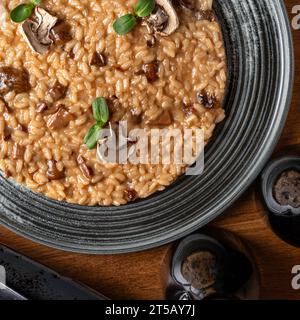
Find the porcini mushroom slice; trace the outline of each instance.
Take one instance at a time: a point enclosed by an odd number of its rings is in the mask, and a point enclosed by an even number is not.
[[[195,13],[195,15],[196,19],[200,21],[202,20],[215,21],[215,15],[213,11],[211,10],[197,10]]]
[[[215,19],[215,15],[213,10],[212,9],[212,0],[207,1],[206,5],[206,9],[199,9],[197,5],[196,6],[195,1],[189,0],[173,0],[173,3],[176,8],[180,8],[188,10],[192,12],[197,20],[201,21],[202,20],[214,21]]]
[[[64,172],[63,171],[59,171],[56,165],[56,161],[54,160],[48,160],[47,165],[48,165],[47,176],[49,180],[59,180],[64,178],[65,176]]]
[[[135,200],[137,196],[137,192],[133,189],[129,188],[127,189],[125,189],[124,192],[125,198],[126,198],[128,202],[134,201]]]
[[[79,168],[84,176],[88,179],[91,179],[93,175],[93,171],[92,170],[86,163],[84,158],[80,155],[78,155],[77,160],[77,161]]]
[[[216,101],[216,97],[214,95],[210,94],[207,92],[203,90],[202,91],[196,93],[197,100],[200,104],[209,109],[214,107]]]
[[[98,53],[100,52],[95,51],[92,56],[91,59],[90,64],[91,66],[95,66],[99,68],[107,65],[107,57],[102,53]]]
[[[47,127],[52,130],[56,130],[61,129],[67,126],[72,119],[73,121],[73,115],[68,111],[64,105],[59,105],[58,107],[58,111],[54,114],[49,117],[47,123]]]
[[[159,65],[158,61],[152,61],[154,62],[147,63],[142,66],[142,71],[146,77],[149,82],[153,82],[159,79],[158,73],[159,69]]]
[[[57,24],[58,18],[53,16],[45,10],[40,7],[35,7],[33,19],[28,19],[23,23],[21,27],[24,37],[31,49],[41,54],[45,54],[53,43],[53,41],[51,38],[51,32],[52,28]]]
[[[148,19],[148,21],[157,33],[163,36],[167,36],[173,33],[179,26],[179,21],[178,16],[170,0],[156,0],[156,6],[152,13],[151,14]]]
[[[58,81],[55,81],[54,85],[49,89],[48,94],[49,94],[53,101],[57,101],[61,99],[65,98],[68,88],[69,87],[65,86]]]
[[[116,139],[116,143],[117,144],[109,146],[114,150],[118,150],[123,148],[128,145],[127,144],[127,143],[130,139],[126,137],[122,129],[123,129],[122,127],[120,132],[120,128],[118,124],[111,124],[109,121],[109,135],[102,134],[99,139],[98,144],[102,144],[105,143],[115,134]],[[121,142],[120,144],[120,140],[121,138]]]
[[[13,67],[7,66],[2,66],[4,67],[0,67],[0,96],[4,95],[11,91],[15,91],[16,95],[17,94],[30,91],[31,87],[29,81],[29,77],[28,72],[24,69],[17,69]],[[5,104],[5,101],[2,96],[1,99]]]
[[[97,145],[97,157],[100,162],[106,162],[106,158],[105,160],[103,157],[102,151],[100,146],[108,142],[108,147],[112,150],[118,152],[126,147],[128,147],[128,156],[131,156],[134,151],[134,147],[129,145],[137,142],[137,141],[128,137],[126,137],[126,132],[125,134],[124,129],[121,125],[115,124],[111,124],[109,121],[109,132],[108,136],[103,130],[102,134],[99,139]],[[108,140],[115,134],[115,145]]]
[[[55,26],[51,29],[51,38],[55,43],[57,45],[62,45],[72,40],[71,30],[71,26],[65,22],[63,21],[58,21]]]

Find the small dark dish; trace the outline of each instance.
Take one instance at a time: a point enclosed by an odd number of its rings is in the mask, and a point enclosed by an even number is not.
[[[290,157],[282,157],[271,162],[264,170],[261,177],[261,187],[263,199],[268,210],[268,218],[271,226],[274,232],[285,241],[296,246],[300,246],[300,207],[298,203],[300,199],[300,157]]]
[[[296,172],[300,172],[300,157],[284,157],[273,161],[265,168],[262,174],[261,180],[261,184],[262,192],[265,202],[268,208],[273,214],[289,216],[292,216],[300,214],[300,206],[296,207],[289,204],[282,204],[278,198],[276,200],[276,190],[274,190],[278,181],[282,176],[283,173]],[[289,183],[286,180],[285,183]]]
[[[198,300],[207,299],[245,299],[250,298],[253,284],[253,280],[255,276],[255,269],[248,256],[248,252],[240,251],[245,249],[240,243],[236,236],[217,229],[211,229],[212,236],[205,234],[196,233],[184,238],[178,245],[173,256],[171,267],[171,275],[179,287],[189,293],[193,298]]]
[[[216,240],[208,236],[201,234],[194,234],[187,237],[180,242],[173,256],[171,272],[173,279],[187,291],[199,299],[203,299],[209,295],[215,294],[222,291],[225,270],[227,269],[228,257],[226,249]],[[190,282],[184,274],[185,272],[184,267],[185,263],[189,257],[197,254],[200,256],[190,262],[188,273],[195,273],[191,275],[192,280]],[[201,254],[206,254],[206,256],[201,256]],[[207,254],[211,257],[207,259]]]

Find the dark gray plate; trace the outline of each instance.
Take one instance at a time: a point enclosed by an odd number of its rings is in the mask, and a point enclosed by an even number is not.
[[[291,94],[293,69],[293,52],[288,20],[282,0],[215,0],[215,10],[222,25],[228,58],[229,76],[228,92],[225,103],[228,118],[218,129],[213,140],[206,150],[206,159],[205,172],[200,176],[182,177],[165,191],[154,195],[153,197],[120,207],[96,207],[92,208],[72,205],[47,199],[0,177],[0,223],[18,233],[41,243],[66,250],[91,253],[115,253],[141,250],[167,243],[193,231],[219,215],[245,190],[258,174],[273,150],[285,121]]]

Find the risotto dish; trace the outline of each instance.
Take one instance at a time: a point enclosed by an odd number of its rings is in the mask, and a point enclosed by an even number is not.
[[[171,163],[167,164],[105,162],[99,155],[100,146],[108,137],[103,135],[104,129],[110,130],[125,120],[129,131],[136,128],[148,131],[152,129],[203,129],[205,144],[212,137],[216,124],[222,121],[225,116],[222,104],[226,83],[226,59],[221,30],[212,8],[212,0],[33,0],[26,2],[18,0],[0,0],[0,169],[3,175],[35,191],[54,199],[84,205],[121,205],[152,194],[167,187],[186,171],[186,164]],[[127,138],[126,145],[134,147],[139,141]]]

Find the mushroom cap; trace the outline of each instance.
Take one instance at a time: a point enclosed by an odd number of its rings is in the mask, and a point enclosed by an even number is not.
[[[28,19],[22,23],[21,28],[22,33],[26,41],[31,49],[41,54],[45,54],[53,43],[53,41],[50,36],[51,30],[56,24],[58,22],[58,18],[53,16],[42,8],[37,6],[34,11],[34,19]]]
[[[130,138],[126,136],[126,131],[125,133],[124,129],[121,124],[111,124],[111,122],[109,122],[109,133],[107,136],[107,130],[103,131],[99,138],[97,145],[97,156],[98,160],[102,163],[106,163],[107,159],[103,156],[102,152],[101,147],[103,144],[107,144],[107,148],[108,146],[112,152],[116,152],[115,156],[117,157],[116,161],[118,158],[118,152],[125,149],[126,148],[128,148],[128,150],[127,158],[132,155],[135,150],[135,146],[128,147],[128,142],[136,142]]]
[[[169,18],[167,23],[164,29],[160,31],[158,31],[156,32],[162,36],[167,36],[173,33],[179,26],[179,19],[176,11],[172,4],[171,0],[156,0],[157,5],[158,5],[164,9]]]

